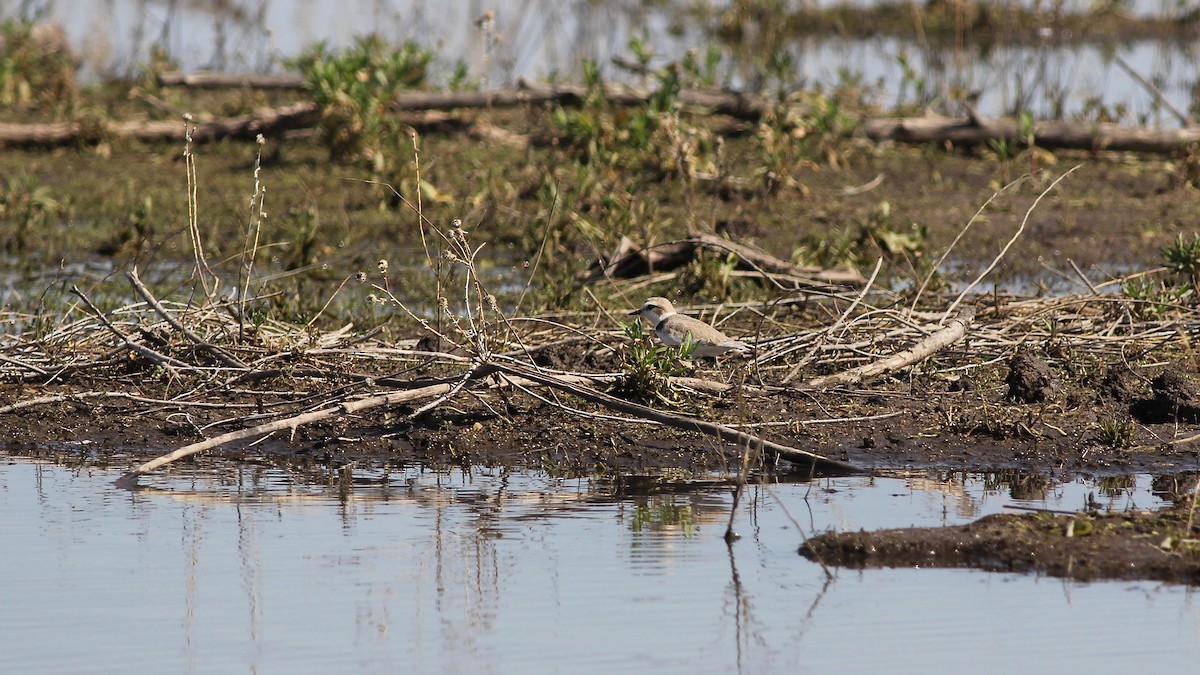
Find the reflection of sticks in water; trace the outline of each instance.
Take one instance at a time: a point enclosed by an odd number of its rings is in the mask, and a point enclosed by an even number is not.
[[[724,536],[727,545],[731,545],[735,541],[740,538],[734,531],[733,527],[736,514],[740,503],[740,499],[745,489],[752,460],[756,460],[760,467],[763,461],[761,440],[755,449],[748,442],[743,448],[741,454],[741,461],[733,494],[733,498],[726,530]]]
[[[807,544],[808,539],[798,522],[790,513],[782,499],[772,490],[768,484],[764,483],[763,487],[775,500],[784,514],[796,529],[800,536],[803,544]],[[814,552],[813,559],[816,560],[829,580],[833,579],[833,576],[827,565],[822,560],[819,555]],[[804,500],[807,504],[807,495]]]
[[[794,643],[799,645],[808,626],[810,626],[815,615],[816,610],[836,578],[828,576],[805,614],[801,622],[800,634]]]
[[[1154,83],[1134,69],[1119,55],[1115,55],[1114,59],[1118,66],[1137,81],[1163,105],[1171,114],[1177,118],[1182,125],[1187,126],[1191,126],[1191,121],[1190,117],[1179,110],[1163,93]]]
[[[735,637],[737,663],[739,673],[742,669],[743,650],[742,646],[745,639],[743,617],[747,619],[748,624],[750,606],[749,599],[746,598],[736,563],[733,545],[734,541],[728,531],[725,538],[730,566],[731,574],[731,587],[734,599]]]

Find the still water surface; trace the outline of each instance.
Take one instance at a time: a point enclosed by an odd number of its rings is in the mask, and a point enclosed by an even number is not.
[[[815,530],[962,523],[1013,503],[1075,510],[1091,492],[1119,508],[1160,506],[1146,476],[1113,491],[1082,483],[1052,485],[1031,495],[980,477],[884,479],[848,478],[756,488],[737,514],[741,540],[728,548],[722,539],[731,496],[721,487],[637,495],[601,483],[495,470],[439,473],[417,468],[348,472],[322,486],[281,469],[207,464],[144,479],[147,488],[133,493],[111,485],[119,471],[70,468],[0,455],[0,672],[172,672],[496,672],[812,672],[1122,673],[1150,665],[1158,672],[1190,672],[1200,660],[1200,617],[1190,589],[1153,583],[1072,583],[1054,579],[959,570],[840,570],[833,581],[795,552],[803,539],[791,517],[809,533]]]
[[[237,3],[130,0],[50,0],[40,3],[6,3],[42,8],[45,19],[60,23],[84,62],[81,78],[92,81],[104,73],[138,72],[149,61],[152,48],[162,48],[184,70],[278,71],[310,44],[323,40],[336,49],[349,45],[355,36],[377,33],[394,42],[412,40],[438,54],[430,69],[431,80],[443,86],[461,61],[482,87],[510,86],[519,78],[581,80],[581,63],[594,60],[608,81],[638,80],[609,63],[613,56],[632,58],[629,39],[640,36],[655,51],[650,65],[657,69],[694,49],[702,58],[710,46],[720,47],[722,57],[714,73],[718,85],[742,91],[761,75],[762,54],[753,40],[741,51],[722,44],[691,11],[692,6],[724,7],[728,2],[643,2],[639,0],[507,0],[432,3],[419,0],[246,0]],[[791,40],[785,49],[792,66],[784,69],[785,89],[822,87],[826,90],[853,82],[879,89],[877,104],[928,106],[948,114],[962,114],[957,101],[970,92],[973,106],[986,115],[1014,115],[1016,110],[1031,110],[1036,118],[1084,115],[1092,120],[1098,111],[1128,110],[1128,123],[1174,125],[1178,123],[1146,88],[1113,62],[1113,54],[1124,57],[1138,73],[1154,81],[1160,95],[1182,111],[1192,104],[1198,55],[1190,43],[1144,42],[1100,47],[1077,44],[1055,33],[1051,21],[1040,38],[1009,48],[933,49],[911,41],[891,39],[843,40],[835,35]],[[1125,0],[1111,3],[1134,15],[1179,16],[1192,4],[1162,0]],[[1030,0],[1024,4],[1082,12],[1099,3],[1082,0],[1056,0],[1055,4]],[[490,31],[478,19],[491,11]],[[831,5],[842,0],[816,0],[815,5]],[[855,0],[860,5],[882,4],[867,0]]]

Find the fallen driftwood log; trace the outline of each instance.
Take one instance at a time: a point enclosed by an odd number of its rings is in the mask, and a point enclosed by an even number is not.
[[[1082,124],[1076,121],[1045,121],[1034,124],[1034,141],[1040,147],[1095,151],[1106,150],[1166,154],[1177,152],[1184,145],[1200,141],[1200,127],[1186,125],[1178,129],[1130,127],[1111,123]],[[1018,121],[1010,119],[989,119],[973,113],[965,117],[949,117],[933,114],[915,118],[887,118],[865,119],[859,124],[860,133],[871,140],[916,143],[950,142],[962,146],[979,146],[998,139],[1015,144],[1028,141]],[[587,87],[573,85],[540,85],[521,79],[516,88],[479,92],[407,92],[398,96],[393,106],[397,110],[442,110],[520,106],[535,103],[579,104],[588,95]],[[719,90],[684,89],[677,94],[680,104],[747,121],[757,121],[773,105],[769,99],[754,94]],[[284,89],[301,87],[301,77],[293,75],[241,75],[218,73],[164,73],[159,76],[159,84],[202,88],[251,87]],[[604,91],[607,100],[618,105],[642,105],[650,99],[652,91],[622,85],[606,84]]]
[[[1033,141],[1036,146],[1051,149],[1074,149],[1090,151],[1117,151],[1172,155],[1191,143],[1200,142],[1200,127],[1193,126],[1175,129],[1130,127],[1109,123],[1083,123],[1076,121],[1044,121],[1033,124]],[[892,141],[919,144],[948,142],[960,146],[980,146],[996,140],[1022,145],[1029,141],[1018,122],[1011,119],[991,119],[973,115],[961,118],[929,115],[917,118],[881,119],[864,120],[858,132],[872,141]]]
[[[444,110],[519,106],[540,103],[578,104],[588,96],[588,88],[576,85],[541,85],[520,79],[516,88],[479,91],[424,92],[418,90],[399,94],[392,106],[396,110]],[[163,86],[184,86],[194,88],[230,88],[301,89],[304,81],[300,75],[264,75],[205,72],[190,73],[169,72],[158,75],[157,82]],[[758,95],[719,90],[685,89],[678,94],[678,101],[685,106],[705,108],[713,112],[744,120],[758,120],[771,105],[769,99]],[[612,83],[604,85],[605,98],[619,105],[638,105],[647,103],[655,93],[648,90]]]
[[[865,278],[856,270],[848,268],[823,269],[819,267],[798,265],[781,259],[754,247],[709,234],[701,234],[686,239],[639,248],[631,239],[623,236],[614,250],[603,263],[597,262],[587,274],[585,281],[592,282],[605,278],[632,278],[652,273],[674,269],[687,265],[706,250],[718,253],[731,253],[737,256],[739,268],[752,270],[777,282],[787,280],[798,286],[821,287],[831,285],[860,286]]]
[[[909,348],[885,358],[854,368],[831,375],[814,378],[804,383],[801,388],[819,389],[840,386],[859,384],[877,376],[919,363],[935,353],[962,340],[975,317],[974,308],[969,308],[950,321],[947,326],[931,334]]]
[[[277,74],[233,73],[202,71],[190,73],[172,72],[157,73],[156,80],[160,86],[181,86],[200,89],[242,88],[297,90],[303,87],[303,77],[298,74]]]
[[[770,100],[759,95],[719,90],[682,89],[677,96],[678,104],[689,107],[702,108],[712,113],[749,121],[757,121],[773,106]],[[519,80],[519,90],[527,97],[534,97],[564,104],[579,102],[586,98],[588,91],[586,87],[571,85],[543,86]],[[621,85],[605,84],[605,97],[609,102],[621,105],[643,105],[650,101],[655,92]]]
[[[1163,154],[1173,154],[1188,144],[1200,141],[1200,127],[1190,126],[1178,129],[1128,127],[1109,123],[1082,124],[1074,121],[1047,121],[1034,124],[1033,140],[1036,145],[1052,149],[1108,150]],[[999,140],[1020,145],[1030,140],[1017,120],[985,118],[973,113],[961,118],[932,115],[915,118],[861,119],[857,133],[876,142],[934,143],[947,142],[962,146],[978,146]],[[410,91],[399,94],[390,106],[394,112],[516,107],[534,104],[580,105],[590,93],[586,87],[575,85],[540,85],[521,80],[516,88],[485,91],[445,92]],[[182,141],[182,128],[175,120],[98,123],[0,124],[0,146],[54,146],[96,141],[108,136],[149,141]],[[258,134],[275,135],[282,131],[314,127],[322,113],[314,103],[299,103],[288,107],[259,110],[247,115],[200,122],[192,141],[202,143],[223,138],[254,140]],[[753,94],[716,90],[684,89],[676,95],[679,105],[747,121],[757,121],[775,104],[767,98]],[[204,88],[235,87],[301,89],[301,76],[203,73],[164,73],[158,76],[162,85]],[[654,91],[606,83],[603,96],[616,105],[643,105],[650,101]],[[447,120],[439,117],[438,125],[447,126]]]
[[[183,142],[186,130],[180,120],[151,121],[140,120],[102,124],[87,124],[76,122],[29,124],[0,124],[0,147],[25,146],[38,146],[49,147],[94,142],[110,137],[148,142]],[[260,135],[274,137],[288,130],[311,128],[320,120],[321,110],[314,103],[301,103],[281,108],[266,108],[241,116],[196,122],[190,132],[193,143],[204,143],[226,138],[254,140]]]

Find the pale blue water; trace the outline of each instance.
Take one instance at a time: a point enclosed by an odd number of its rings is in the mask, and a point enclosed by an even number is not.
[[[31,4],[45,10],[45,18],[60,23],[83,58],[83,79],[93,79],[107,72],[139,72],[155,46],[162,48],[185,70],[281,71],[284,62],[319,40],[341,48],[357,36],[375,32],[392,41],[413,40],[439,53],[430,71],[433,81],[445,83],[460,60],[480,86],[508,86],[519,78],[580,80],[583,60],[596,61],[607,79],[635,83],[639,79],[610,64],[613,55],[631,59],[630,38],[641,35],[654,51],[653,68],[677,61],[694,49],[702,62],[710,44],[718,44],[685,12],[690,3],[598,2],[591,0],[496,0],[490,3],[359,0],[256,0],[237,3],[151,2],[144,0],[66,1]],[[856,77],[863,86],[880,88],[879,105],[903,102],[959,115],[959,105],[945,102],[953,89],[978,94],[974,106],[984,115],[1012,114],[1015,109],[1030,109],[1039,119],[1059,112],[1070,118],[1092,101],[1111,111],[1124,106],[1132,115],[1125,123],[1179,124],[1161,110],[1153,95],[1111,61],[1109,51],[1090,46],[1059,48],[1053,25],[1046,25],[1040,39],[1015,48],[926,53],[918,45],[891,39],[848,41],[837,38],[796,40],[788,48],[793,66],[784,73],[789,87],[831,89]],[[1196,56],[1188,44],[1148,43],[1121,45],[1115,50],[1141,74],[1152,79],[1168,101],[1186,112],[1195,78]],[[754,56],[738,56],[726,50],[717,70],[718,84],[744,90]],[[1138,0],[1120,3],[1134,15],[1179,16],[1190,5],[1160,0]],[[477,20],[487,11],[494,11],[494,29],[489,35]],[[1087,10],[1094,2],[1069,0],[1065,9]],[[931,98],[913,100],[919,78]],[[906,78],[900,57],[906,58],[917,76]],[[729,2],[703,3],[720,8]]]
[[[1189,672],[1200,659],[1200,622],[1191,590],[1157,583],[1075,583],[1046,578],[954,570],[842,570],[828,583],[819,567],[796,555],[802,539],[780,504],[810,533],[815,530],[964,522],[1013,502],[1006,489],[992,489],[978,476],[955,481],[847,478],[753,490],[737,516],[742,539],[728,549],[721,538],[731,499],[725,489],[648,497],[614,497],[609,486],[501,471],[437,474],[416,468],[358,472],[344,485],[311,485],[282,470],[240,468],[226,464],[181,469],[143,481],[150,489],[130,493],[111,486],[118,471],[77,470],[8,457],[0,470],[0,672],[165,673],[466,672],[522,673],[699,672],[923,673],[967,669],[973,673],[1128,672],[1152,665],[1159,672]],[[1075,509],[1097,486],[1074,482],[1020,504]],[[1116,508],[1160,506],[1143,476],[1111,497]]]

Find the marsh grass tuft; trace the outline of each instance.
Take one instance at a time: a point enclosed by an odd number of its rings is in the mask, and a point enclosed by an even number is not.
[[[648,167],[663,173],[669,173],[668,167],[678,161],[678,144],[671,141],[671,131],[663,128],[673,116],[681,86],[678,66],[670,66],[654,73],[656,84],[645,104],[631,107],[618,106],[609,101],[598,63],[589,61],[583,64],[586,94],[582,105],[576,108],[557,107],[550,118],[559,136],[559,143],[569,148],[578,162],[630,169],[643,169]]]
[[[733,273],[738,269],[739,259],[735,253],[730,252],[723,257],[715,255],[704,255],[696,257],[685,267],[679,277],[678,284],[687,294],[716,301],[726,301],[739,294],[745,285],[740,283]]]
[[[1200,235],[1194,234],[1190,241],[1184,239],[1182,233],[1176,235],[1174,242],[1162,250],[1162,257],[1169,271],[1178,277],[1182,277],[1193,290],[1200,289]]]
[[[1131,301],[1129,310],[1136,318],[1144,320],[1158,320],[1173,313],[1183,301],[1194,294],[1194,290],[1188,286],[1169,286],[1162,281],[1148,278],[1132,278],[1123,282],[1121,286],[1122,294]]]
[[[11,236],[5,237],[4,250],[8,253],[22,253],[32,244],[33,233],[47,231],[56,219],[65,213],[66,209],[62,202],[54,197],[54,192],[49,186],[41,184],[31,175],[23,173],[8,177],[0,187],[0,222],[8,222],[12,224],[13,230]]]
[[[1099,421],[1096,432],[1098,442],[1106,448],[1115,449],[1127,449],[1134,446],[1136,431],[1136,425],[1131,418],[1106,418]]]
[[[623,365],[622,394],[634,400],[650,403],[660,402],[669,406],[679,406],[683,401],[669,378],[684,375],[691,370],[691,359],[697,347],[689,336],[678,349],[664,345],[651,343],[651,336],[646,333],[642,321],[638,318],[623,325],[623,332],[630,341]]]

